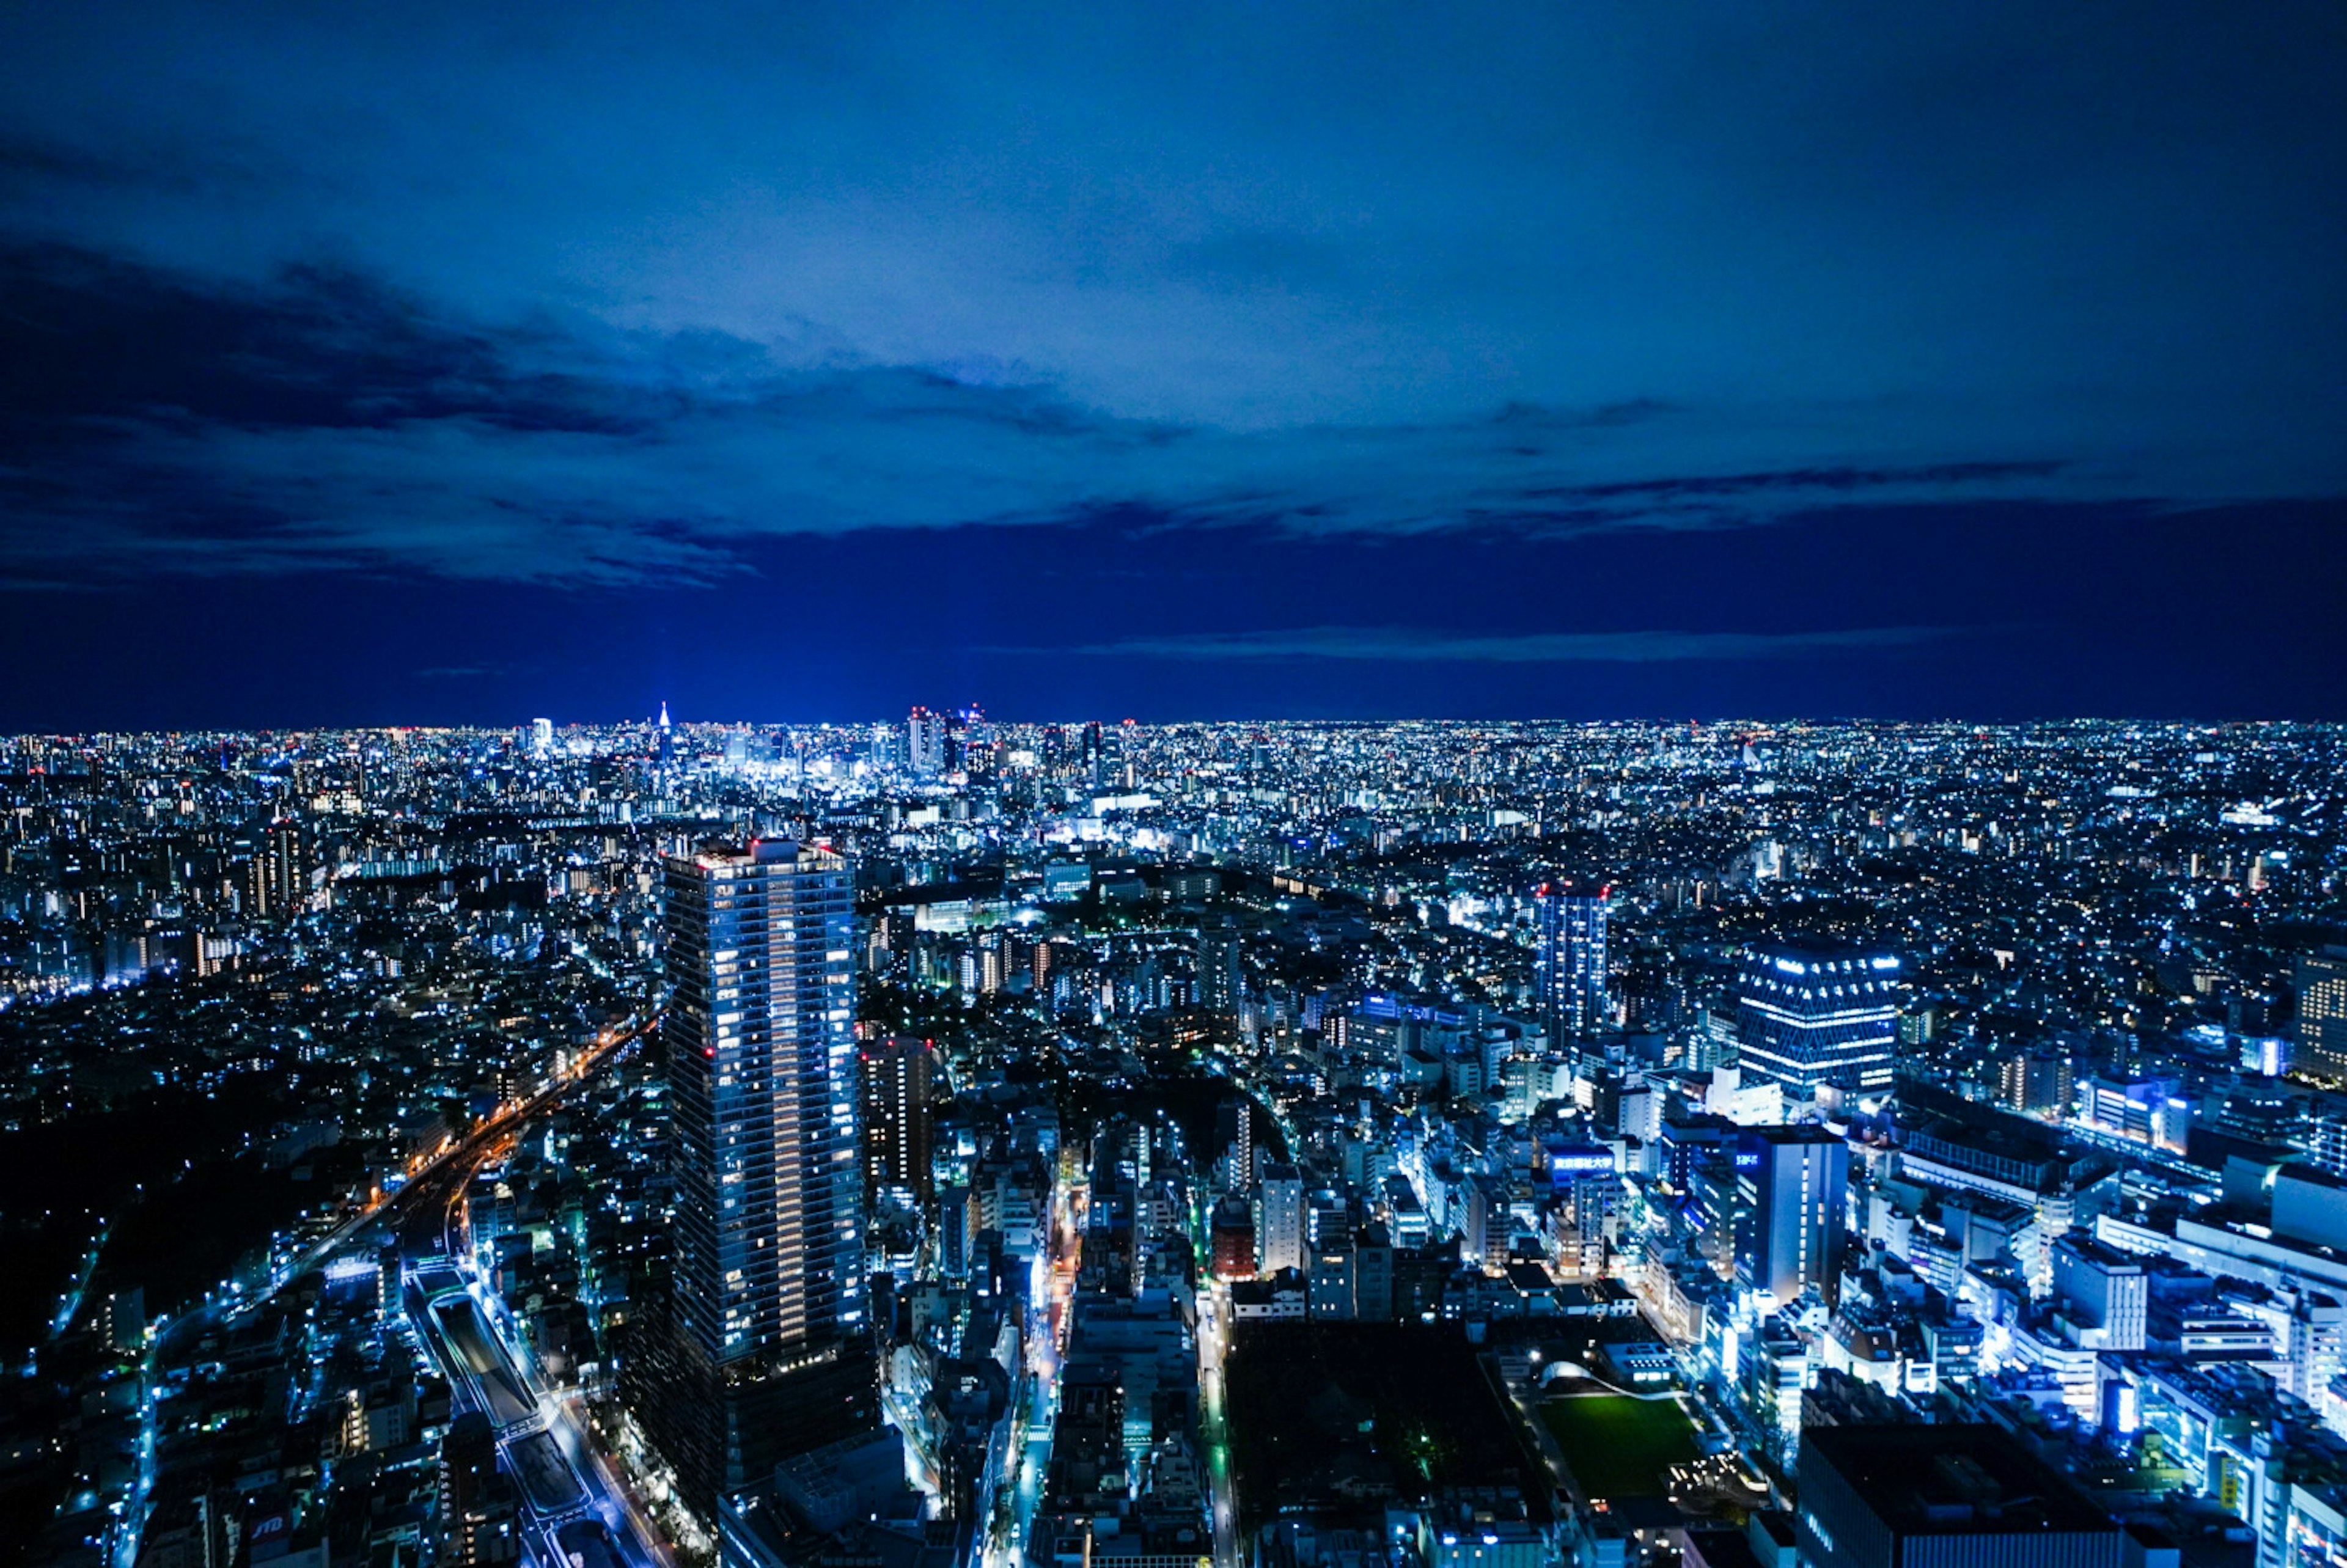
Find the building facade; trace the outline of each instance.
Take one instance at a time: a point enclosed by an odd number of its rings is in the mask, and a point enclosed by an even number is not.
[[[2301,956],[2295,963],[2293,977],[2297,1005],[2295,1066],[2311,1076],[2337,1082],[2347,1082],[2347,956],[2333,952]]]
[[[1849,1179],[1849,1147],[1840,1136],[1816,1125],[1754,1129],[1740,1141],[1737,1155],[1739,1220],[1737,1232],[1736,1264],[1738,1283],[1753,1290],[1769,1292],[1780,1306],[1813,1290],[1830,1299],[1839,1274],[1844,1235],[1844,1206]]]
[[[864,1246],[859,1148],[859,1064],[853,1037],[853,889],[848,869],[835,855],[782,840],[758,840],[744,848],[671,857],[665,863],[670,975],[674,989],[666,1026],[675,1130],[677,1309],[681,1324],[715,1365],[838,1337],[864,1323]]]
[[[1823,1086],[1865,1094],[1891,1086],[1901,993],[1901,961],[1893,954],[1835,943],[1790,940],[1758,944],[1746,956],[1739,973],[1737,1022],[1739,1054],[1745,1067],[1778,1081],[1793,1097],[1808,1098]]]
[[[1608,1021],[1606,935],[1610,886],[1561,883],[1542,884],[1534,890],[1536,926],[1534,961],[1535,1003],[1553,1041],[1588,1035]]]

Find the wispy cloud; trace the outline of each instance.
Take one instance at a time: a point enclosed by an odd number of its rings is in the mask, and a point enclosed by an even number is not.
[[[0,231],[0,566],[29,579],[181,573],[379,572],[571,587],[728,582],[774,538],[1140,514],[1182,526],[1240,523],[1342,538],[1454,529],[1718,529],[1839,508],[2000,501],[2190,503],[2347,493],[2332,404],[2347,322],[2335,306],[2347,218],[2336,88],[2347,35],[2319,0],[2232,11],[2155,0],[2126,28],[2022,2],[1839,11],[1586,6],[1425,8],[1393,26],[1341,6],[1015,6],[781,7],[762,17],[703,0],[616,6],[485,33],[472,5],[232,7],[156,0],[127,28],[109,5],[1,6]]]
[[[1654,630],[1472,635],[1390,627],[1321,626],[1289,630],[1134,638],[1081,647],[1074,652],[1097,657],[1213,661],[1316,659],[1391,662],[1638,663],[1781,659],[1857,650],[1888,650],[1929,643],[1978,630],[1973,628],[1905,626],[1788,632]]]

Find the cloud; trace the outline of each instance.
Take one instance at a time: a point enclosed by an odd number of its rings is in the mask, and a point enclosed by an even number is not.
[[[1321,626],[1290,630],[1133,638],[1076,649],[1073,652],[1097,657],[1205,661],[1337,660],[1389,662],[1577,663],[1646,663],[1784,659],[1851,651],[1908,648],[1978,631],[1977,628],[1908,626],[1794,632],[1655,630],[1473,635],[1390,627]]]
[[[1722,528],[1832,506],[2090,493],[2098,481],[2048,456],[1983,459],[1912,452],[1900,464],[1848,460],[1864,444],[1812,410],[1804,432],[1774,416],[1639,402],[1573,411],[1513,403],[1494,415],[1448,423],[1253,431],[1115,417],[1005,365],[897,366],[856,359],[811,327],[787,342],[754,343],[720,333],[626,332],[550,313],[501,325],[456,318],[345,268],[294,268],[260,287],[219,284],[52,246],[0,257],[0,287],[26,308],[0,318],[0,350],[17,369],[0,393],[0,562],[29,575],[361,571],[584,588],[711,583],[741,573],[756,540],[885,528],[1061,523],[1123,512],[1163,525],[1271,525],[1302,534],[1372,536],[1465,528],[1569,534],[1623,528]]]
[[[26,576],[358,570],[571,587],[729,581],[774,537],[1108,516],[1367,537],[1450,528],[1726,528],[1847,506],[2127,499],[2180,504],[2347,494],[2332,395],[2347,349],[2347,138],[2334,107],[2347,31],[2314,0],[2282,0],[2247,17],[2159,0],[2110,16],[1999,0],[1950,8],[1448,7],[1403,15],[1306,6],[794,7],[767,17],[712,5],[364,8],[138,3],[0,11],[0,569]]]

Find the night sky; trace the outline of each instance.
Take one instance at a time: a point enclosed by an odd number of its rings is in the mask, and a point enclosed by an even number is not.
[[[0,10],[0,730],[628,719],[850,720],[978,701],[999,718],[2347,716],[2347,8],[2308,4],[1245,5],[138,5],[90,2]]]

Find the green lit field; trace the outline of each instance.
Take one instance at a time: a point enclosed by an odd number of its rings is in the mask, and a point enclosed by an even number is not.
[[[1581,1492],[1588,1497],[1615,1500],[1664,1493],[1663,1469],[1696,1458],[1699,1451],[1691,1423],[1674,1400],[1641,1400],[1615,1394],[1554,1399],[1541,1406],[1540,1416],[1556,1440]]]

